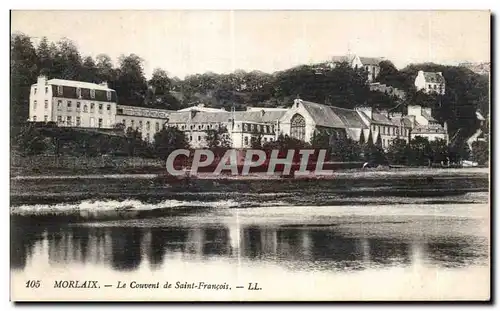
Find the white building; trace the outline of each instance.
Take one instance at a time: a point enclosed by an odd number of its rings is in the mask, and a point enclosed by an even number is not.
[[[45,76],[39,76],[36,84],[31,85],[29,104],[29,120],[39,122],[56,122],[58,126],[97,128],[112,128],[115,123],[117,96],[115,91],[109,88],[106,83],[98,84],[76,81],[56,79],[47,80]]]
[[[414,83],[417,91],[422,90],[428,94],[434,93],[432,94],[437,94],[441,95],[445,94],[445,80],[441,72],[425,72],[420,70],[417,75]]]
[[[372,82],[376,79],[380,72],[380,63],[385,59],[376,57],[362,57],[352,54],[344,56],[333,56],[329,63],[332,68],[336,66],[336,64],[343,62],[347,63],[354,69],[359,69],[364,68],[367,72],[367,76],[368,82]]]
[[[408,106],[408,112],[406,118],[410,121],[411,127],[411,137],[412,139],[418,136],[426,138],[430,141],[441,139],[448,140],[448,136],[447,129],[440,124],[438,122],[432,115],[432,111],[431,108],[424,108],[418,105]]]

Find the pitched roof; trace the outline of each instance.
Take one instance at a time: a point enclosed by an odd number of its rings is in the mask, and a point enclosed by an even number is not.
[[[336,107],[331,106],[333,107],[330,107],[339,117],[348,128],[362,128],[364,129],[369,127],[363,122],[363,121],[359,115],[355,110]]]
[[[336,63],[345,62],[350,62],[355,58],[352,56],[332,56],[331,59],[331,61]]]
[[[424,77],[426,82],[435,83],[445,83],[445,81],[444,77],[436,72],[424,72]]]
[[[69,80],[57,79],[51,79],[47,81],[47,84],[53,85],[57,85],[73,87],[100,90],[107,90],[111,91],[113,90],[108,87],[103,85],[93,83],[78,81]]]
[[[234,117],[235,121],[243,121],[259,123],[265,123],[274,122],[280,119],[286,112],[286,110],[279,110],[277,111],[234,111]]]
[[[368,57],[359,57],[362,64],[365,65],[379,65],[383,60],[382,58]]]
[[[359,115],[353,110],[330,106],[315,103],[306,101],[302,101],[302,104],[306,110],[311,116],[316,124],[316,125],[320,126],[338,128],[367,128]]]
[[[421,114],[425,119],[426,119],[431,122],[436,122],[438,121],[434,118],[428,113],[423,108]]]

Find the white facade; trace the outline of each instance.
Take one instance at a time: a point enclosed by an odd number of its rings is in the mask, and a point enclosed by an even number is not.
[[[445,80],[441,72],[425,72],[420,70],[417,75],[414,83],[417,90],[421,90],[428,94],[437,94],[441,95],[445,94]]]

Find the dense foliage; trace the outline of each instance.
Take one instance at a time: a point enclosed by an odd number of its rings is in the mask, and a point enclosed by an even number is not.
[[[404,101],[380,92],[370,91],[366,81],[366,72],[352,68],[344,63],[332,68],[326,64],[303,65],[270,74],[258,71],[246,72],[239,70],[229,74],[206,73],[189,75],[183,79],[169,76],[165,69],[156,68],[149,80],[145,77],[142,58],[136,54],[122,55],[115,67],[109,55],[101,54],[94,58],[82,55],[74,43],[66,38],[52,43],[45,38],[35,47],[29,36],[14,33],[11,37],[11,83],[10,114],[12,128],[22,124],[28,116],[29,87],[35,82],[38,75],[43,74],[50,78],[68,79],[100,83],[105,81],[118,92],[118,103],[176,110],[191,105],[195,102],[202,102],[211,107],[245,109],[246,106],[257,105],[270,107],[287,106],[298,96],[305,100],[348,108],[363,105],[386,109],[397,107],[403,112],[407,104],[417,104],[433,108],[434,116],[442,123],[446,122],[450,133],[456,142],[454,154],[460,154],[463,143],[480,125],[474,113],[479,109],[486,117],[489,113],[489,77],[476,74],[466,68],[428,63],[411,65],[399,70],[389,61],[382,62],[380,74],[376,81],[402,89],[406,94]],[[441,72],[446,80],[446,94],[441,96],[426,95],[415,90],[414,80],[418,70]],[[378,158],[376,146],[363,153]],[[33,150],[28,152],[37,152],[40,142],[31,142]],[[422,150],[414,156],[425,158],[428,151]],[[353,147],[352,152],[357,152],[358,148]],[[20,130],[12,130],[13,135]]]

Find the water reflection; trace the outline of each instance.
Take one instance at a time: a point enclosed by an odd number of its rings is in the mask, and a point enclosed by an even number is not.
[[[147,264],[151,270],[158,269],[170,258],[179,256],[186,260],[202,260],[220,257],[232,260],[269,261],[295,269],[326,269],[331,270],[362,269],[394,265],[403,266],[422,262],[448,267],[464,266],[487,259],[487,242],[477,237],[445,237],[428,240],[408,240],[391,238],[346,236],[332,228],[293,228],[281,226],[271,227],[224,225],[190,228],[179,227],[159,228],[113,227],[79,227],[73,226],[41,227],[28,224],[16,224],[12,226],[11,241],[11,268],[22,269],[31,263],[36,265],[46,256],[49,265],[54,266],[75,263],[90,265],[103,265],[119,271],[136,270],[143,264]]]

